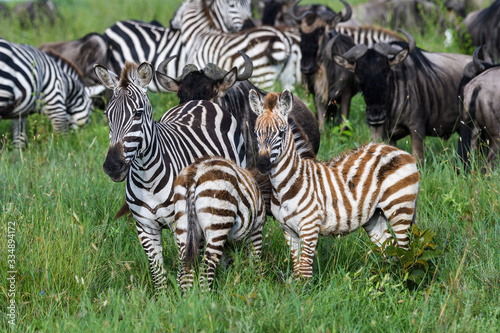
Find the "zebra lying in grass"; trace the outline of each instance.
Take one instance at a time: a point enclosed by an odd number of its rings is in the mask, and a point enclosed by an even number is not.
[[[99,93],[104,87],[85,88],[82,82],[81,74],[72,63],[55,53],[44,53],[32,46],[12,43],[0,38],[0,119],[12,119],[13,129],[13,147],[25,148],[27,139],[25,131],[25,123],[28,115],[37,112],[41,112],[49,117],[55,131],[64,132],[69,128],[74,128],[78,125],[83,125],[89,120],[92,110],[92,105],[90,96]]]
[[[95,75],[107,87],[114,90],[106,112],[110,129],[110,145],[103,168],[113,181],[120,182],[126,179],[126,198],[127,204],[134,217],[140,241],[149,260],[153,280],[158,291],[166,286],[166,280],[161,241],[163,228],[173,229],[174,210],[173,199],[173,182],[181,170],[194,162],[196,158],[208,155],[222,156],[236,161],[238,165],[246,166],[245,147],[235,118],[215,104],[207,101],[192,101],[181,104],[167,111],[157,123],[153,118],[152,107],[145,90],[153,77],[153,69],[150,63],[135,64],[127,62],[120,77],[100,65],[95,65]]]
[[[254,90],[249,93],[251,109],[259,115],[256,122],[255,129],[258,138],[259,156],[257,167],[262,174],[269,173],[273,192],[271,211],[282,227],[286,240],[291,249],[296,277],[312,278],[312,265],[319,234],[332,235],[349,233],[362,226],[366,230],[372,241],[379,246],[392,237],[388,222],[396,238],[396,245],[406,249],[409,241],[407,230],[415,219],[419,174],[414,158],[406,152],[384,144],[369,144],[326,163],[317,162],[311,159],[302,159],[297,152],[287,118],[292,106],[292,94],[287,90],[280,94],[270,93],[262,100]]]
[[[179,283],[182,290],[192,287],[193,281],[193,263],[198,254],[200,240],[204,237],[206,246],[202,266],[203,272],[200,278],[200,284],[203,289],[210,289],[214,277],[215,269],[222,255],[225,241],[236,242],[245,241],[252,244],[254,258],[259,258],[262,244],[262,229],[266,219],[266,213],[264,201],[259,189],[259,185],[253,176],[259,176],[255,169],[254,175],[248,170],[238,166],[232,161],[219,157],[204,157],[196,160],[193,164],[181,171],[174,184],[174,198],[176,229],[175,233],[181,264],[179,275]]]

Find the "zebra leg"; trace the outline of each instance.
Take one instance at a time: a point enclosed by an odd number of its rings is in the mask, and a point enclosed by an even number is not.
[[[383,249],[382,246],[387,239],[393,239],[389,229],[387,225],[387,220],[383,213],[381,209],[376,209],[373,215],[366,224],[363,225],[363,227],[369,236],[371,241],[380,248]]]
[[[298,254],[299,244],[299,238],[294,236],[290,233],[284,230],[284,233],[285,239],[287,243],[290,248],[292,258],[294,275],[297,279],[300,277],[299,262]]]
[[[312,278],[313,262],[315,250],[318,242],[319,232],[319,223],[308,223],[303,226],[300,231],[301,247],[301,251],[299,261],[299,269],[300,277],[308,279]],[[314,225],[312,229],[309,226]]]
[[[166,287],[166,271],[164,266],[161,241],[162,237],[162,231],[161,227],[156,228],[150,226],[146,226],[142,223],[135,221],[139,239],[148,258],[153,281],[155,284],[157,291],[160,291]]]
[[[20,117],[18,118],[12,118],[13,136],[13,147],[20,149],[25,148],[26,146],[27,138],[25,130],[26,117]]]
[[[176,239],[176,243],[178,248],[179,256],[179,262],[178,283],[180,288],[182,292],[185,292],[188,288],[192,288],[194,279],[193,276],[193,269],[192,265],[187,265],[186,255],[187,233],[187,218],[185,214],[180,215],[176,215],[176,222],[177,220],[175,231]]]
[[[224,229],[216,229],[222,226],[215,223],[211,225],[214,226],[214,230],[210,229],[206,230],[205,235],[206,243],[206,247],[205,254],[203,260],[203,264],[202,273],[200,277],[200,287],[205,291],[209,291],[211,287],[214,278],[215,272],[216,267],[223,253],[224,245],[226,243],[227,237],[231,229],[232,228]]]

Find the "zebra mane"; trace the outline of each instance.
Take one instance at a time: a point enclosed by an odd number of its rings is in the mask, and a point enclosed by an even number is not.
[[[288,123],[292,132],[295,143],[296,149],[302,159],[310,159],[315,160],[316,156],[312,147],[312,144],[308,138],[308,137],[301,127],[295,125],[295,123],[291,117],[288,117]]]
[[[137,77],[137,73],[138,65],[133,62],[126,61],[121,73],[119,86],[122,88],[125,88],[132,84],[134,84],[133,79],[135,77]]]
[[[82,84],[83,82],[83,74],[79,68],[70,60],[66,58],[60,54],[52,50],[48,50],[46,51],[42,51],[45,53],[56,60],[56,61],[60,61],[66,64],[73,70],[74,70],[77,75],[78,79]]]

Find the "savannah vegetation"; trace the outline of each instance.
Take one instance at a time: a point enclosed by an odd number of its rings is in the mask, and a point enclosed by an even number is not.
[[[95,109],[89,125],[65,135],[54,134],[47,118],[35,114],[28,118],[27,131],[29,140],[27,149],[19,151],[11,147],[12,128],[9,120],[0,120],[0,330],[67,332],[147,331],[154,332],[234,331],[239,332],[498,332],[500,328],[500,245],[499,169],[481,175],[477,167],[469,173],[457,173],[456,134],[447,141],[437,138],[426,138],[425,165],[420,166],[421,176],[417,224],[412,233],[415,242],[410,252],[403,253],[388,246],[387,251],[396,257],[388,263],[373,246],[363,230],[341,237],[320,237],[311,282],[295,282],[288,249],[279,226],[274,219],[269,217],[264,232],[262,259],[257,265],[248,257],[248,250],[237,247],[229,251],[234,264],[217,269],[213,292],[203,294],[195,289],[182,296],[176,283],[178,259],[173,236],[165,230],[164,255],[170,283],[166,292],[156,297],[146,258],[140,245],[132,218],[112,219],[124,200],[124,183],[113,183],[102,169],[109,142],[107,124],[101,109]],[[77,39],[90,32],[102,32],[118,20],[133,18],[148,21],[156,19],[166,25],[182,1],[84,0],[57,0],[60,16],[55,26],[42,25],[23,30],[16,21],[2,18],[0,22],[0,36],[14,42],[39,45],[45,42]],[[370,135],[365,120],[363,98],[359,95],[354,97],[347,131],[333,125],[323,131],[319,159],[324,160],[370,141]],[[444,36],[430,22],[428,28],[412,30],[419,47],[432,51],[471,52],[454,42],[450,47],[443,47]],[[15,254],[15,327],[8,323],[9,287],[7,254]],[[178,102],[174,95],[149,93],[156,119]],[[313,102],[301,86],[293,91],[313,108]],[[410,151],[410,138],[399,141],[399,148]],[[336,9],[342,8],[340,3],[332,2]],[[478,156],[476,166],[483,163]]]

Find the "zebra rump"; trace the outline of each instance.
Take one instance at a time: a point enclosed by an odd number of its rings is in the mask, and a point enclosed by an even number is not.
[[[215,268],[221,257],[226,241],[235,242],[245,241],[252,244],[254,257],[259,258],[262,241],[262,229],[266,218],[264,201],[259,188],[259,184],[250,171],[238,166],[232,161],[219,157],[211,157],[207,156],[198,159],[188,167],[182,170],[174,183],[174,197],[176,228],[176,239],[182,264],[179,274],[179,282],[182,290],[192,285],[193,263],[198,254],[199,243],[202,237],[206,240],[206,248],[203,263],[204,272],[200,279],[200,284],[205,287],[210,287],[214,276]],[[268,177],[260,177],[261,181]]]
[[[26,143],[26,135],[24,129],[27,116],[32,113],[41,112],[49,117],[55,131],[65,132],[68,127],[74,128],[78,125],[83,125],[88,121],[92,111],[92,106],[90,95],[103,87],[98,87],[95,91],[84,87],[80,73],[72,63],[55,53],[46,54],[32,46],[12,43],[0,38],[0,118],[12,119],[13,125],[13,144],[17,147],[24,147]]]

